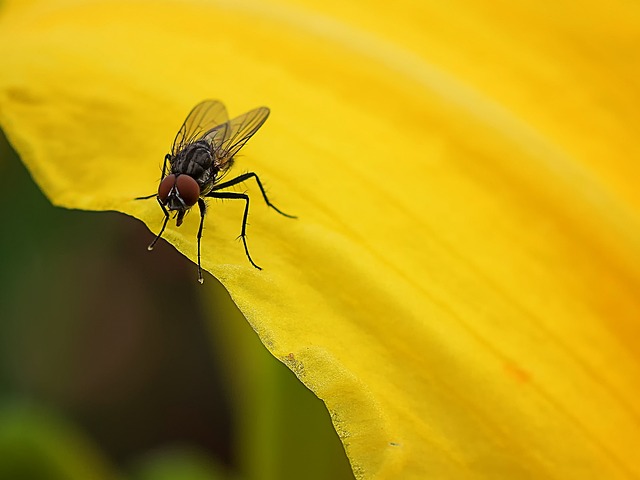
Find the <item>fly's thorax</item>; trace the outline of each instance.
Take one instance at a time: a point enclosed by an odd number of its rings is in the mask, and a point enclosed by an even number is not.
[[[210,144],[205,141],[199,141],[187,145],[179,152],[175,156],[172,165],[171,171],[175,174],[186,174],[197,180],[201,179],[207,171],[211,169],[213,162],[213,158]]]

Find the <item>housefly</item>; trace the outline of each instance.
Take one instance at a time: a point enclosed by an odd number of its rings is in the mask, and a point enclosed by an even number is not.
[[[269,201],[263,185],[256,173],[248,172],[226,181],[221,181],[233,164],[235,156],[238,152],[265,122],[270,112],[267,107],[259,107],[235,118],[229,120],[225,106],[220,102],[215,100],[205,100],[197,105],[191,110],[175,138],[170,153],[165,156],[160,183],[156,194],[136,198],[136,200],[156,198],[165,216],[163,224],[160,231],[147,249],[151,250],[162,236],[172,211],[178,227],[182,224],[185,214],[197,203],[200,213],[200,223],[197,236],[198,280],[203,283],[201,263],[201,240],[205,215],[207,209],[205,198],[241,200],[245,202],[240,238],[242,239],[246,255],[250,263],[257,269],[262,269],[251,259],[246,240],[246,230],[249,207],[249,196],[244,193],[228,192],[223,190],[251,179],[255,180],[267,205],[282,215],[291,218],[297,218],[281,211]]]

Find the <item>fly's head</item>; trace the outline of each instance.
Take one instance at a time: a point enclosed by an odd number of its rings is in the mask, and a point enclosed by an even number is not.
[[[168,210],[177,212],[176,226],[180,226],[183,220],[185,214],[191,207],[197,203],[200,195],[200,187],[194,178],[186,174],[168,174],[161,182],[158,189],[158,197],[162,203]]]

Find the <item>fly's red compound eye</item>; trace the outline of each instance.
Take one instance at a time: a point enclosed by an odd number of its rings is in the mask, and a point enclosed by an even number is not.
[[[160,184],[158,190],[158,196],[162,203],[166,203],[168,197],[171,190],[176,183],[176,177],[174,174],[170,174],[163,179]]]
[[[179,194],[182,199],[187,206],[193,206],[197,202],[200,195],[200,188],[197,182],[189,175],[184,174],[178,176],[176,180],[176,186]]]

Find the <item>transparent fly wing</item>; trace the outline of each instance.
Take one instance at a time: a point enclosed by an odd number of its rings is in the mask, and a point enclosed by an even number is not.
[[[191,110],[175,138],[171,151],[174,156],[179,152],[187,145],[197,140],[216,126],[227,124],[228,120],[228,115],[225,107],[220,101],[214,100],[205,100],[197,105]]]
[[[216,150],[216,156],[220,159],[229,159],[233,157],[259,129],[264,123],[269,115],[270,111],[267,107],[259,107],[214,128],[203,137],[211,143]]]

